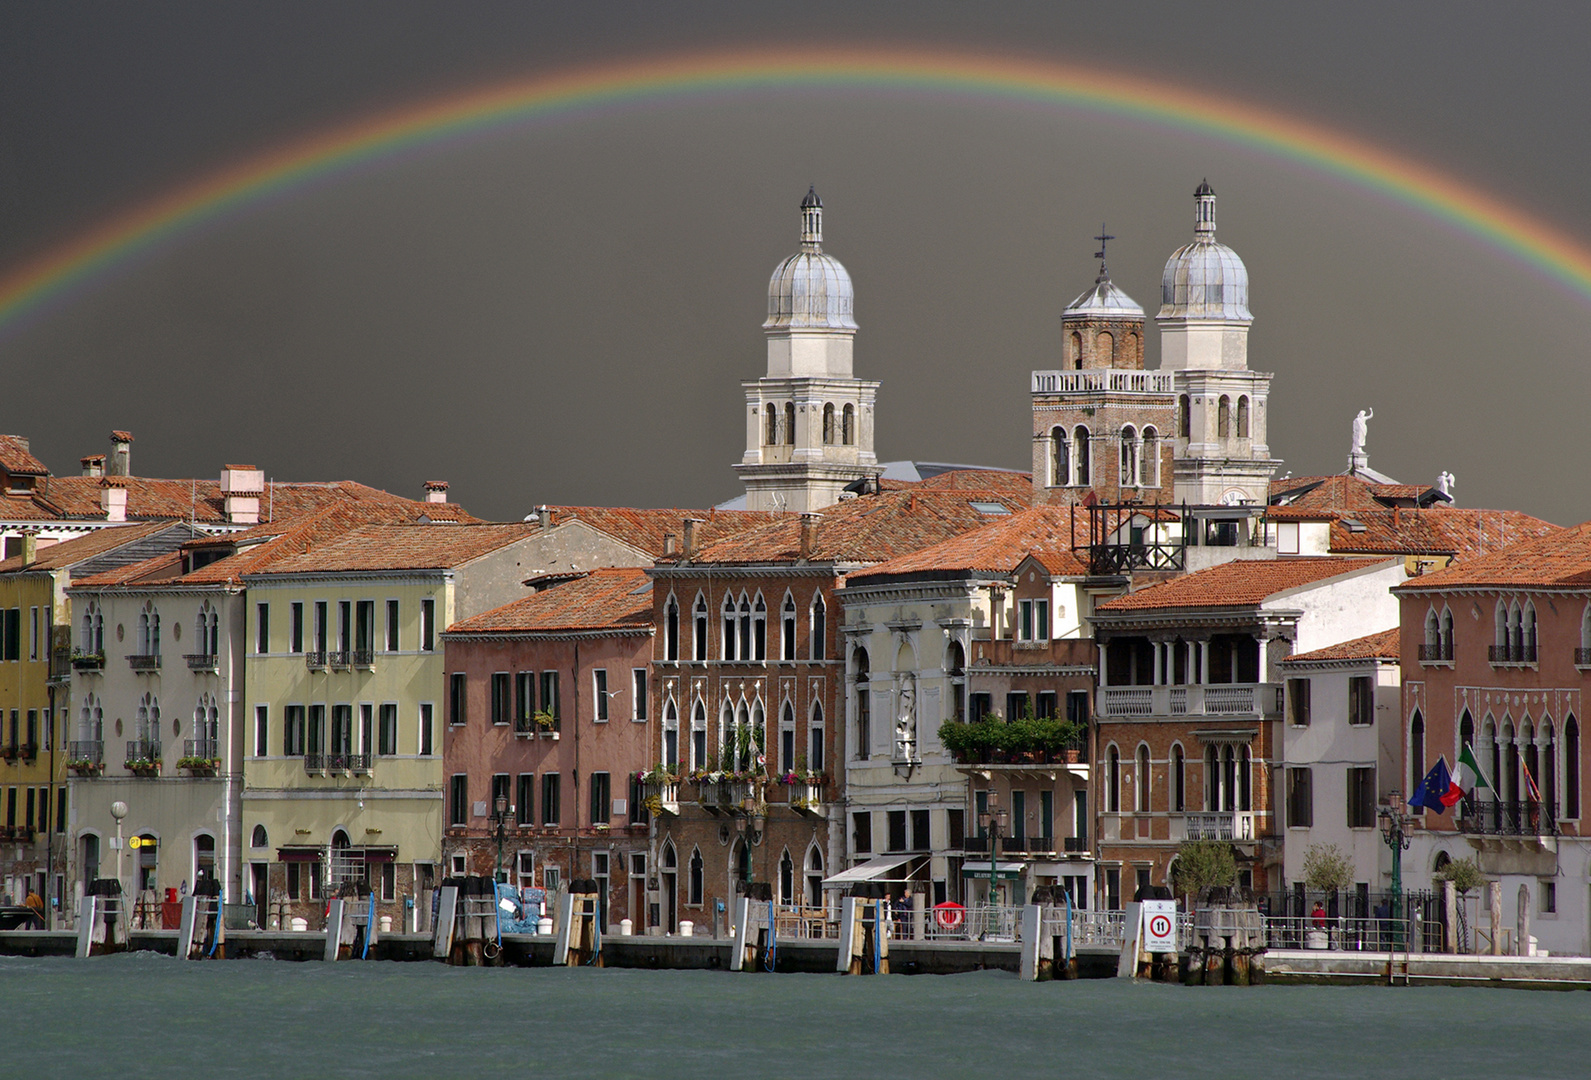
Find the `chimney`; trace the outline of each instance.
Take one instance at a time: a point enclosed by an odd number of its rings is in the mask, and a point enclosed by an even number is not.
[[[549,530],[552,526],[552,512],[550,507],[546,505],[539,505],[535,507],[534,512],[538,518],[539,526],[542,530]]]
[[[446,503],[449,485],[447,481],[433,480],[424,482],[424,501],[428,503]]]
[[[258,524],[260,520],[260,499],[264,492],[264,472],[251,465],[225,465],[220,475],[219,487],[223,500],[223,508],[229,523],[238,524]]]
[[[31,566],[37,559],[37,534],[33,532],[25,532],[22,537],[22,557],[24,566]]]
[[[106,456],[102,455],[92,455],[81,458],[80,462],[82,470],[81,475],[87,477],[101,477],[105,476]]]
[[[125,522],[127,518],[127,477],[113,475],[101,478],[101,507],[105,513],[107,522]]]
[[[685,518],[682,522],[683,544],[683,558],[688,561],[694,558],[696,549],[696,538],[697,528],[702,522],[698,519]]]
[[[664,537],[664,551],[663,553],[665,557],[674,557],[676,554],[677,542],[677,537],[675,533],[671,532],[665,532]]]
[[[799,557],[804,560],[810,558],[817,524],[820,519],[820,514],[803,512],[801,516],[800,524]]]
[[[130,445],[134,437],[126,431],[113,431],[110,436],[112,452],[107,463],[105,475],[109,476],[126,477],[131,476],[130,467]]]

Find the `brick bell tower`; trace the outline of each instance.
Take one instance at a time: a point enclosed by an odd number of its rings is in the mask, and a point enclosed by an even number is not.
[[[1032,372],[1033,474],[1036,501],[1062,504],[1082,501],[1091,493],[1099,502],[1170,502],[1173,483],[1173,427],[1175,420],[1175,394],[1172,373],[1144,370],[1144,310],[1111,281],[1104,255],[1109,234],[1098,235],[1100,268],[1094,285],[1066,307],[1061,316],[1063,367]]]

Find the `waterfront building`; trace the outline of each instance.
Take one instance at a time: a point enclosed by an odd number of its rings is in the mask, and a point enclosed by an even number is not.
[[[647,879],[655,875],[648,838],[649,814],[640,776],[652,765],[650,739],[656,726],[649,689],[653,626],[652,584],[645,570],[633,567],[549,574],[528,582],[534,594],[453,624],[443,636],[450,706],[442,756],[448,794],[442,854],[448,875],[497,875],[521,888],[543,888],[550,897],[574,878],[597,882],[602,926],[613,931],[628,918],[639,933],[660,923],[663,913],[648,914]]]
[[[1584,955],[1591,947],[1591,843],[1584,826],[1584,694],[1591,652],[1591,522],[1517,544],[1413,580],[1395,590],[1401,605],[1400,655],[1402,675],[1400,766],[1394,785],[1405,800],[1440,757],[1454,772],[1464,746],[1470,746],[1488,782],[1445,814],[1420,810],[1402,874],[1407,888],[1432,888],[1432,874],[1450,859],[1473,858],[1484,875],[1501,883],[1503,952],[1516,952],[1534,936],[1545,951]],[[1470,907],[1470,926],[1477,926],[1477,909]]]
[[[1207,839],[1233,842],[1239,853],[1242,885],[1264,892],[1281,886],[1283,834],[1272,792],[1282,747],[1279,730],[1283,712],[1282,661],[1296,651],[1311,651],[1397,625],[1397,604],[1388,589],[1406,578],[1402,558],[1297,557],[1232,561],[1113,599],[1094,608],[1093,623],[1099,650],[1098,701],[1093,753],[1101,907],[1118,908],[1141,887],[1171,884],[1171,863],[1181,841]]]
[[[847,576],[836,596],[844,608],[843,633],[850,656],[844,694],[859,722],[844,763],[849,875],[879,877],[921,894],[929,904],[987,901],[991,855],[995,855],[1000,902],[1022,902],[1037,885],[1067,885],[1085,907],[1093,891],[1086,744],[1082,736],[1063,744],[1053,724],[1049,742],[951,748],[940,735],[945,722],[1018,721],[1008,731],[1033,740],[1036,721],[1070,720],[1086,731],[1094,672],[1094,643],[1084,635],[1093,600],[1085,561],[1073,548],[1079,518],[1074,506],[1023,509],[977,529]],[[979,817],[989,808],[990,792],[1009,820],[996,854]]]
[[[57,912],[69,912],[68,827],[75,804],[68,793],[67,769],[103,757],[92,747],[78,747],[70,730],[72,669],[97,670],[104,664],[103,647],[72,654],[72,603],[67,591],[76,580],[174,548],[196,535],[190,526],[166,521],[109,528],[39,549],[37,535],[23,534],[21,553],[0,563],[0,750],[0,789],[3,800],[0,839],[0,890],[19,903],[31,891],[46,899]]]

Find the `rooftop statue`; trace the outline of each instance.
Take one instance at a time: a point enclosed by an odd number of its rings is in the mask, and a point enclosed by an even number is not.
[[[1368,421],[1373,418],[1373,408],[1369,410],[1360,410],[1352,422],[1351,454],[1363,454],[1367,433]]]

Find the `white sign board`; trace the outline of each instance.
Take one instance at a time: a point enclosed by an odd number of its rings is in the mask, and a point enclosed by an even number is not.
[[[1177,952],[1176,933],[1177,914],[1175,900],[1144,900],[1142,904],[1143,934],[1144,950],[1153,953]]]

